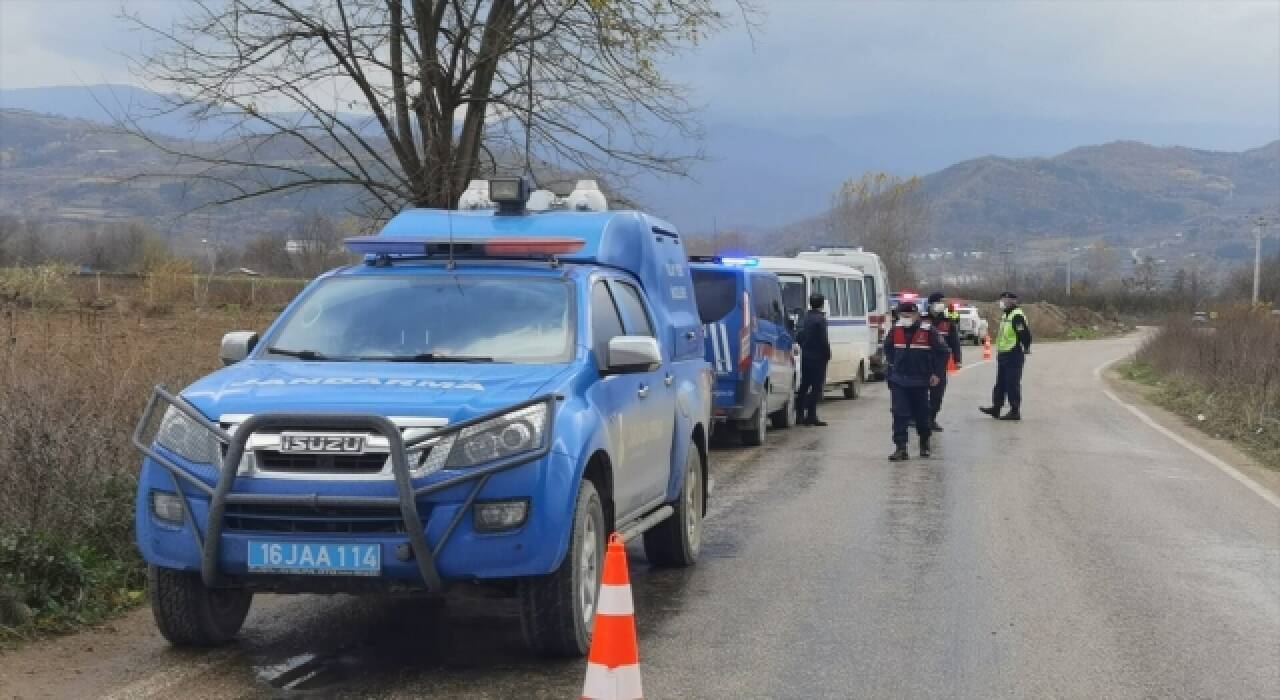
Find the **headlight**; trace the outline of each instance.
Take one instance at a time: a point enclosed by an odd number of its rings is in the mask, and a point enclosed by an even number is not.
[[[541,449],[544,445],[549,417],[549,404],[544,402],[525,407],[506,414],[468,427],[459,432],[453,440],[444,466],[448,468],[467,468]]]
[[[155,438],[155,443],[191,462],[205,464],[214,464],[218,462],[220,451],[218,441],[211,432],[191,419],[173,405],[166,410]]]

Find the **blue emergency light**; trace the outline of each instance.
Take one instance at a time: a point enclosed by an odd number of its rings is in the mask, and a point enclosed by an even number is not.
[[[749,267],[754,267],[759,265],[759,260],[754,257],[722,257],[721,262],[726,265]]]

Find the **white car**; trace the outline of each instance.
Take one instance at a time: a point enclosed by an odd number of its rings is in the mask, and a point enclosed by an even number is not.
[[[981,345],[988,332],[988,322],[980,314],[977,308],[971,305],[957,305],[956,310],[959,314],[959,330],[961,341],[970,340],[975,345]]]

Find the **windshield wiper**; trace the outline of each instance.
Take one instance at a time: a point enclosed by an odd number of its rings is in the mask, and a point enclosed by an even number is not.
[[[325,355],[313,350],[294,350],[272,347],[268,347],[267,352],[271,354],[292,357],[299,359],[313,361],[321,361],[330,359]]]
[[[431,353],[420,353],[415,355],[395,356],[364,356],[357,358],[362,361],[412,362],[443,362],[466,363],[490,363],[495,361],[492,357],[455,355],[438,355]]]

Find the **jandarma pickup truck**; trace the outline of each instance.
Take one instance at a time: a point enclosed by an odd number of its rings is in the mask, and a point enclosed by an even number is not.
[[[707,454],[712,379],[683,242],[673,226],[640,212],[593,210],[600,194],[573,209],[530,212],[528,186],[516,179],[490,181],[466,211],[406,209],[378,234],[346,241],[365,262],[331,271],[312,282],[264,333],[234,332],[222,339],[223,367],[175,395],[158,386],[133,439],[144,458],[137,496],[136,541],[149,567],[151,601],[160,632],[176,645],[216,645],[237,635],[256,592],[440,592],[459,581],[496,582],[518,593],[526,639],[541,654],[582,655],[589,648],[608,532],[643,538],[647,557],[657,564],[687,566],[698,558],[709,481]]]

